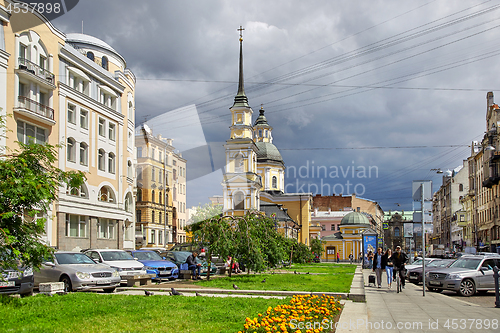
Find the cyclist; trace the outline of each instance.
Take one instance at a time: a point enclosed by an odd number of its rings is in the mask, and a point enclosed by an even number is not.
[[[396,253],[392,256],[393,260],[394,270],[394,274],[398,274],[399,272],[400,279],[402,286],[402,288],[405,288],[405,274],[404,272],[405,268],[405,264],[408,260],[408,257],[406,253],[402,251],[400,246],[396,246]]]

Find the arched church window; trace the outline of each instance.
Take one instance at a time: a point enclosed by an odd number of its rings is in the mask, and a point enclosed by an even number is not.
[[[239,192],[234,195],[234,209],[243,210],[244,208],[244,197],[242,193],[240,192]]]
[[[235,158],[235,172],[242,172],[244,171],[244,167],[243,156],[241,153],[238,153]]]
[[[277,188],[277,178],[278,177],[274,176],[272,178],[272,186],[273,188]]]

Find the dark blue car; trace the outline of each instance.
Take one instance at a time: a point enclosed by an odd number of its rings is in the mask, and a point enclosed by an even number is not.
[[[143,263],[148,274],[157,274],[152,280],[160,280],[167,279],[172,280],[178,278],[179,272],[177,265],[167,260],[162,259],[155,251],[145,250],[138,250],[130,252],[134,258],[136,258],[139,262]]]

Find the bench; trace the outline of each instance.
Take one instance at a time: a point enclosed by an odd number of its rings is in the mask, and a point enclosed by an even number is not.
[[[152,281],[152,277],[153,278],[157,276],[154,274],[140,274],[142,275],[126,276],[121,276],[122,280],[126,280],[126,285],[127,287],[138,286],[150,285]]]

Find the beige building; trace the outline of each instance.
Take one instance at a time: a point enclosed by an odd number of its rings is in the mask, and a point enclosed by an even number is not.
[[[94,37],[81,34],[65,34],[56,28],[42,15],[36,12],[12,14],[5,12],[11,1],[0,0],[0,106],[2,115],[13,114],[7,121],[7,127],[12,130],[0,144],[12,148],[17,148],[16,140],[26,142],[32,140],[39,143],[64,144],[58,151],[58,167],[63,170],[78,170],[86,172],[87,182],[79,189],[60,188],[59,199],[47,217],[45,243],[62,250],[75,250],[93,247],[134,248],[134,202],[133,198],[134,180],[134,145],[133,134],[134,126],[135,75],[127,68],[125,59],[108,44]]]
[[[135,141],[137,153],[137,166],[136,175],[137,179],[136,226],[136,247],[166,247],[170,244],[185,241],[186,207],[186,160],[174,152],[173,140],[164,138],[160,135],[155,136],[150,128],[145,124],[140,128],[136,130]]]

